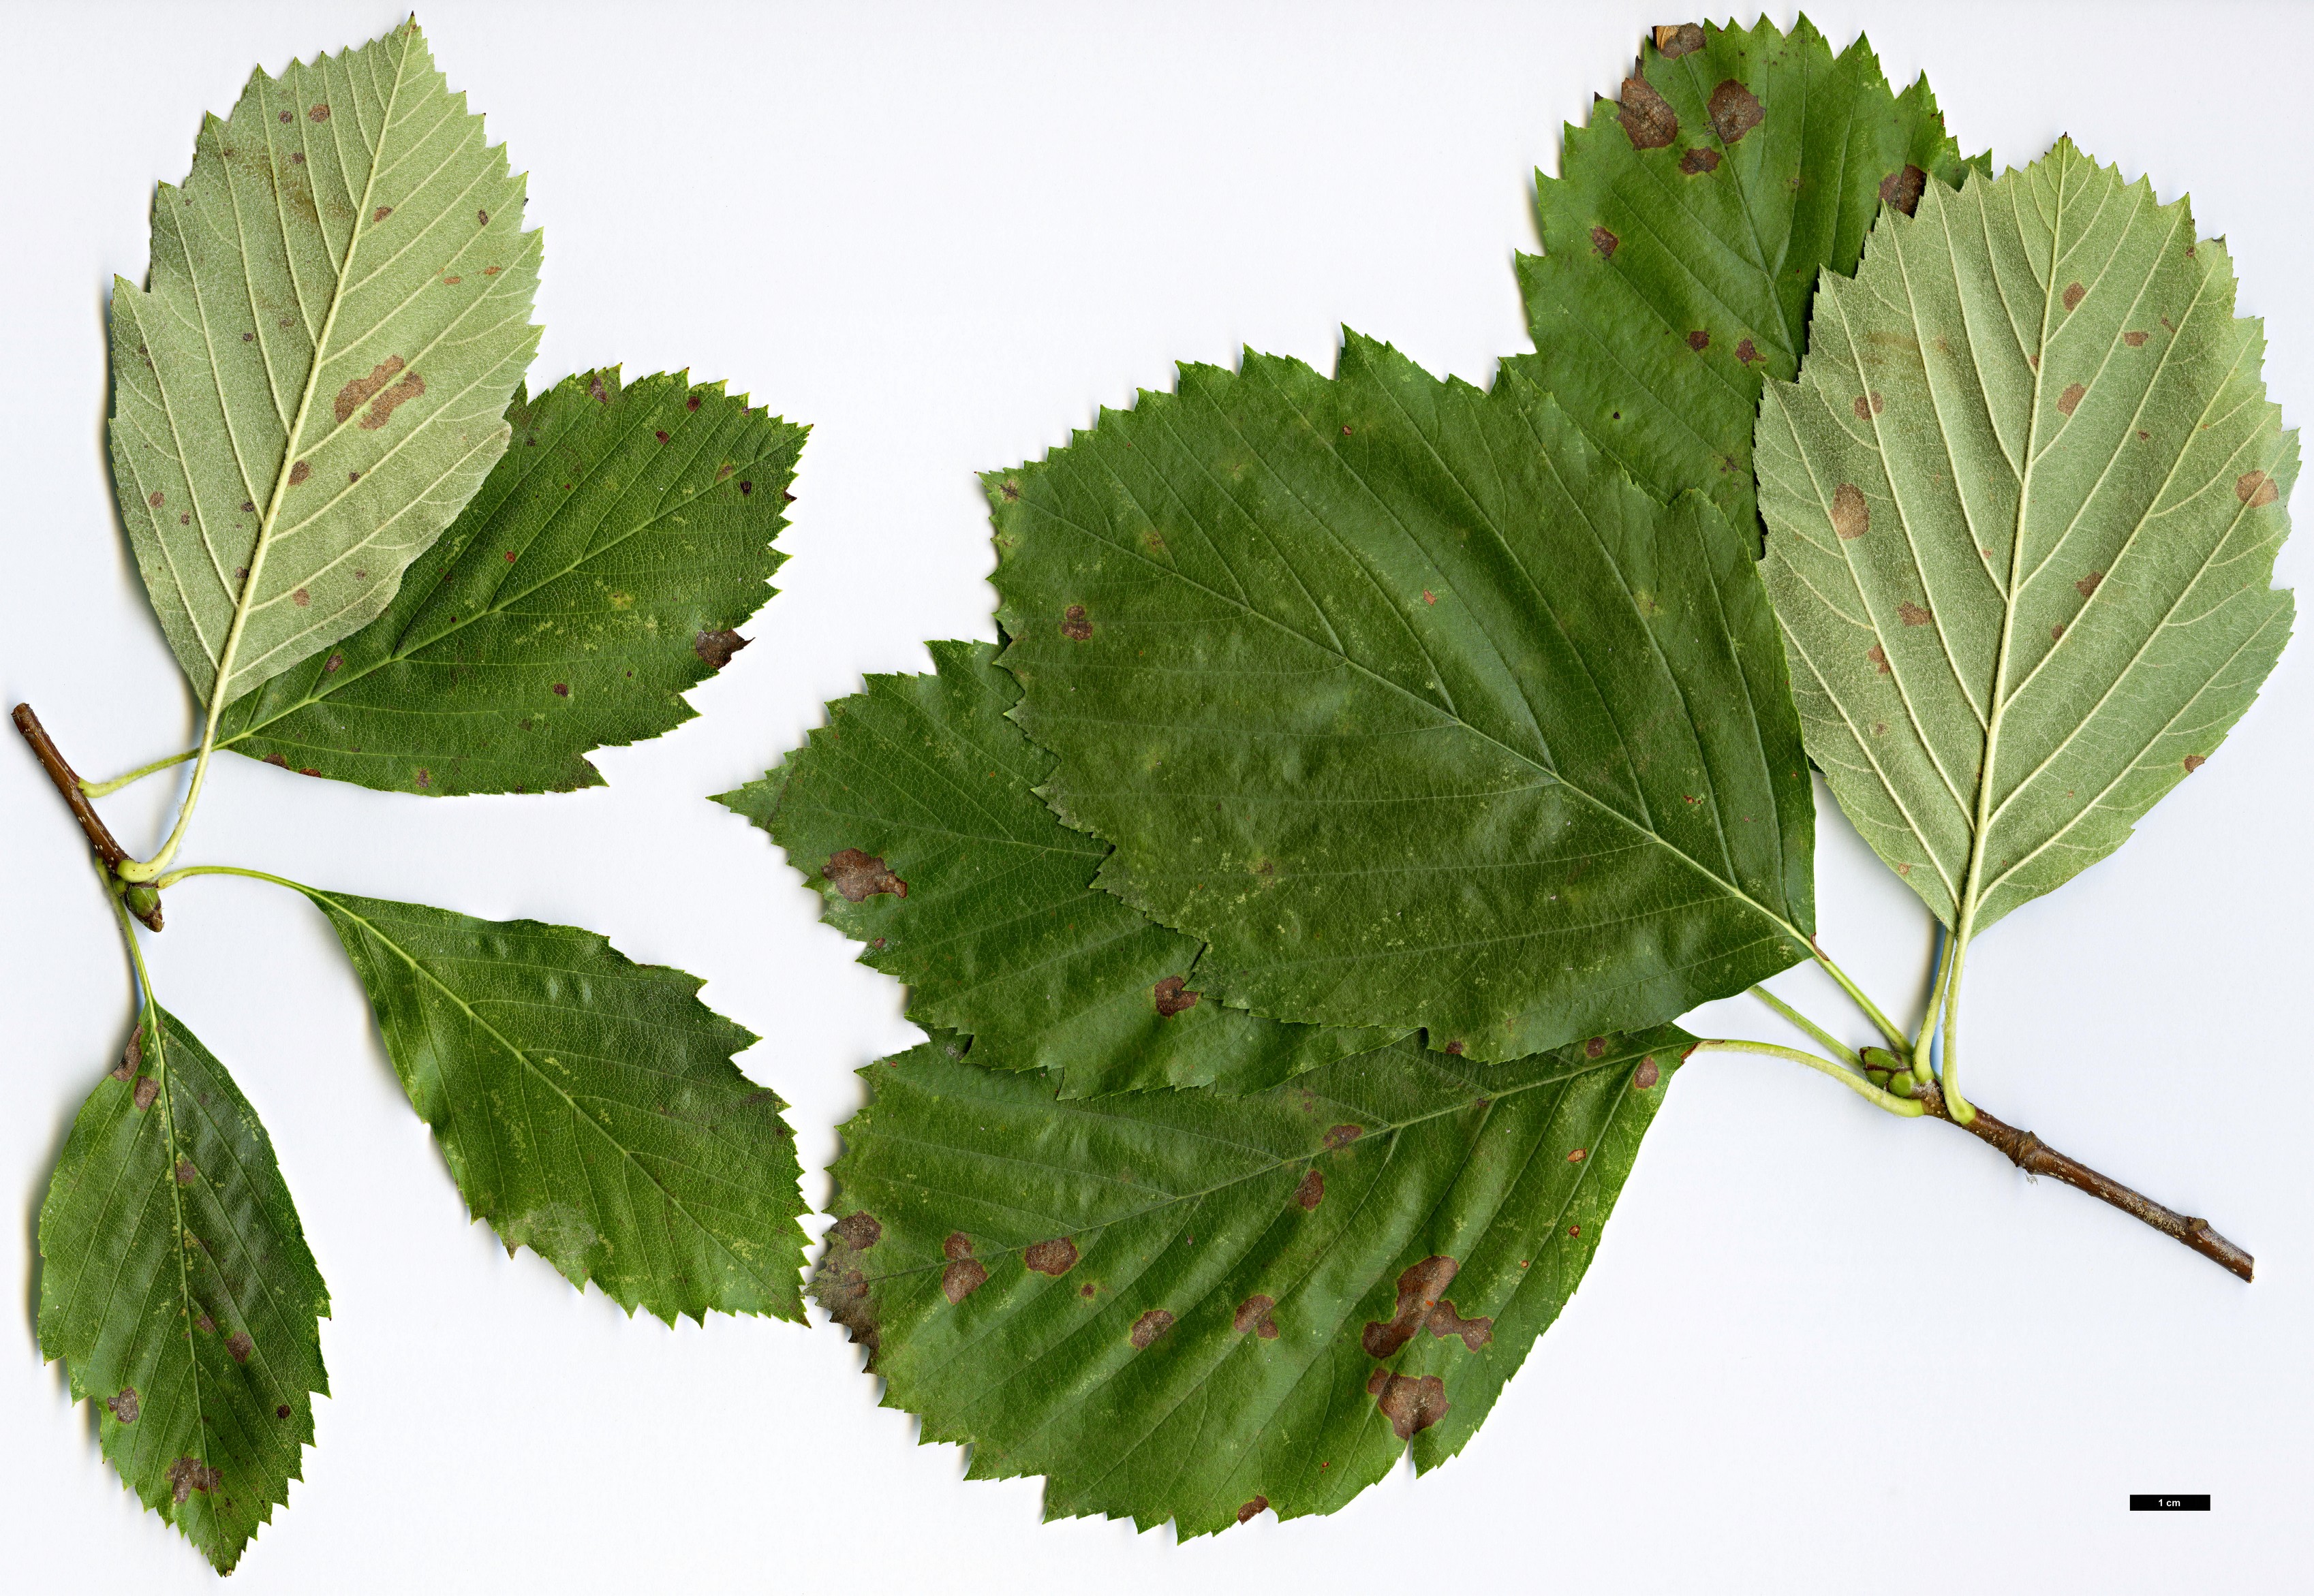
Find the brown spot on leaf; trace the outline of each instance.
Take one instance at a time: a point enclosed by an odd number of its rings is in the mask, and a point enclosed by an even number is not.
[[[601,375],[597,374],[591,378],[588,390],[589,395],[598,402],[607,405],[610,397]]]
[[[1666,58],[1676,58],[1703,48],[1706,42],[1705,31],[1700,25],[1691,22],[1679,25],[1656,25],[1653,29],[1653,39],[1658,52]]]
[[[2060,622],[2053,625],[2051,629],[2051,639],[2053,642],[2060,641],[2065,630],[2064,623]]]
[[[190,1185],[196,1177],[197,1174],[195,1168],[189,1160],[180,1158],[173,1169],[173,1177],[175,1183],[181,1186]]]
[[[1884,178],[1879,186],[1879,194],[1884,203],[1909,216],[1915,214],[1926,184],[1926,172],[1918,166],[1908,163]]]
[[[1153,1309],[1141,1315],[1131,1329],[1129,1337],[1135,1349],[1144,1349],[1169,1330],[1175,1321],[1174,1316],[1163,1309]]]
[[[1616,234],[1603,225],[1594,225],[1591,230],[1590,235],[1594,250],[1603,259],[1611,259],[1621,242]]]
[[[1444,1050],[1447,1054],[1453,1056],[1462,1056],[1465,1051],[1463,1043],[1460,1040],[1453,1040],[1447,1043]]]
[[[156,489],[147,496],[147,501],[149,507],[159,508],[164,501],[164,492]]]
[[[181,1456],[168,1466],[165,1476],[172,1489],[174,1502],[179,1504],[186,1503],[192,1493],[208,1494],[221,1485],[222,1477],[219,1472],[190,1456]],[[286,111],[282,119],[288,119]]]
[[[1369,1355],[1380,1360],[1394,1355],[1417,1333],[1459,1270],[1459,1264],[1452,1258],[1435,1254],[1409,1266],[1399,1276],[1393,1316],[1388,1322],[1367,1321],[1362,1335],[1362,1345]]]
[[[133,1424],[138,1415],[139,1406],[137,1394],[133,1387],[123,1387],[118,1396],[103,1399],[103,1404],[119,1424]]]
[[[373,219],[374,225],[386,219],[392,213],[393,207],[389,206],[380,206],[374,211]]]
[[[490,216],[486,209],[478,209],[477,214],[478,225],[488,226],[490,220]]]
[[[293,119],[293,112],[285,110],[278,114],[278,120],[283,123],[289,123]],[[183,1500],[181,1495],[179,1500]]]
[[[1369,1395],[1376,1397],[1378,1408],[1391,1423],[1395,1434],[1402,1441],[1435,1424],[1450,1409],[1441,1378],[1433,1374],[1415,1380],[1376,1368],[1365,1387]]]
[[[289,766],[285,755],[276,753],[265,755],[261,762],[287,770]]]
[[[1081,642],[1089,639],[1094,630],[1082,604],[1072,604],[1066,608],[1060,628],[1062,635],[1073,640]]]
[[[2234,488],[2238,497],[2242,503],[2251,507],[2260,507],[2275,502],[2279,496],[2279,487],[2267,473],[2262,471],[2253,470],[2239,477]]]
[[[140,1076],[135,1085],[132,1100],[136,1108],[141,1110],[148,1108],[158,1095],[159,1084],[155,1078],[149,1076]]]
[[[141,1063],[141,1025],[133,1029],[117,1065],[109,1074],[111,1079],[125,1083],[132,1080]]]
[[[836,1222],[831,1229],[831,1236],[853,1251],[864,1251],[871,1248],[881,1240],[883,1230],[881,1223],[865,1210],[857,1211]]]
[[[278,1405],[275,1410],[277,1418],[287,1419],[291,1416],[291,1410],[287,1404]]]
[[[2186,773],[2192,773],[2206,762],[2206,756],[2198,754],[2191,754],[2185,757],[2182,763]]]
[[[246,1331],[237,1331],[226,1339],[225,1345],[229,1354],[237,1363],[245,1363],[253,1351],[253,1340]]]
[[[703,630],[695,635],[693,652],[713,670],[722,669],[737,652],[747,646],[749,640],[730,629],[713,631]]]
[[[325,673],[334,673],[342,667],[343,657],[340,652],[334,652],[328,657],[324,666]]]
[[[1270,1318],[1276,1304],[1274,1299],[1265,1294],[1256,1294],[1248,1298],[1237,1309],[1233,1320],[1233,1327],[1240,1334],[1252,1333],[1261,1339],[1276,1339],[1280,1333]]]
[[[1859,420],[1869,420],[1872,417],[1881,414],[1885,409],[1883,396],[1877,392],[1856,395],[1852,402],[1853,410]]]
[[[1924,606],[1907,601],[1900,604],[1898,613],[1902,623],[1908,627],[1926,626],[1931,624],[1934,617],[1931,610]]]
[[[295,590],[292,595],[293,603],[299,607],[309,607],[311,601],[310,592],[308,588],[301,587]]]
[[[986,1268],[971,1256],[972,1243],[963,1232],[952,1232],[943,1242],[943,1254],[949,1260],[943,1272],[941,1283],[944,1294],[952,1306],[958,1303],[986,1282]]]
[[[1179,974],[1161,979],[1153,987],[1153,995],[1157,1013],[1161,1018],[1170,1018],[1186,1010],[1195,1007],[1201,994],[1197,992],[1185,990],[1185,979]]]
[[[1866,657],[1873,664],[1878,675],[1888,675],[1892,674],[1883,646],[1877,643],[1867,650]]]
[[[1241,1506],[1237,1512],[1236,1521],[1241,1524],[1246,1523],[1267,1509],[1269,1504],[1266,1496],[1257,1495]]]
[[[2065,310],[2069,313],[2075,309],[2085,295],[2086,288],[2080,281],[2072,281],[2062,290],[2062,302]]]
[[[1703,330],[1696,330],[1689,332],[1686,336],[1687,346],[1693,351],[1700,352],[1708,348],[1711,341],[1709,333]]]
[[[2086,392],[2085,384],[2075,383],[2067,387],[2057,400],[2056,404],[2061,413],[2069,418],[2074,413]]]
[[[444,277],[442,280],[446,286],[456,286],[463,283],[463,275],[448,275]]]
[[[1748,365],[1762,359],[1753,339],[1746,337],[1739,339],[1735,352],[1740,363]]]
[[[340,389],[334,401],[333,412],[336,421],[342,424],[382,390],[385,389],[405,368],[403,357],[395,355],[376,365],[367,376],[352,379]]]
[[[558,697],[566,698],[570,697],[570,689],[568,683],[557,683],[552,684],[552,691]]]
[[[1675,112],[1661,94],[1641,77],[1626,77],[1621,85],[1619,119],[1634,149],[1642,150],[1666,147],[1678,137],[1679,126]]]
[[[881,856],[870,856],[858,848],[847,848],[834,855],[821,869],[823,877],[832,882],[846,899],[856,904],[873,895],[889,894],[905,899],[908,884],[887,869]]]
[[[2132,330],[2123,333],[2123,341],[2126,346],[2133,348],[2142,347],[2147,340],[2149,335],[2144,331]]]
[[[1313,1212],[1324,1199],[1324,1180],[1320,1171],[1313,1168],[1307,1171],[1294,1194],[1294,1200],[1306,1212]]]
[[[1338,1124],[1327,1130],[1322,1139],[1323,1146],[1330,1150],[1336,1150],[1347,1146],[1359,1138],[1363,1133],[1362,1128],[1353,1124]]]
[[[328,120],[331,113],[330,106],[325,103],[317,103],[309,108],[307,114],[309,121],[318,124]]]
[[[1722,159],[1718,151],[1706,147],[1691,147],[1683,154],[1679,163],[1679,171],[1689,175],[1706,174],[1716,170]]]
[[[1460,1337],[1469,1352],[1476,1353],[1492,1338],[1492,1318],[1483,1317],[1463,1318],[1450,1301],[1440,1301],[1430,1311],[1425,1322],[1433,1338]]]
[[[1736,142],[1762,121],[1763,112],[1760,101],[1742,84],[1732,78],[1722,82],[1713,90],[1706,108],[1716,134],[1725,145]]]
[[[2078,580],[2074,585],[2078,593],[2085,599],[2093,595],[2104,579],[2104,572],[2093,570]]]
[[[201,1313],[196,1319],[196,1328],[204,1333],[214,1333],[216,1329],[215,1321],[206,1313]]]
[[[1651,1089],[1660,1080],[1660,1071],[1656,1060],[1651,1054],[1644,1057],[1635,1071],[1632,1079],[1634,1089],[1641,1090]]]
[[[1848,542],[1860,539],[1868,532],[1870,524],[1869,506],[1860,490],[1854,484],[1843,482],[1836,488],[1831,510],[1832,525],[1838,537]]]
[[[694,393],[687,397],[685,403],[685,411],[695,412],[700,408],[702,401],[700,396]]]
[[[1073,1239],[1064,1237],[1034,1243],[1024,1249],[1024,1263],[1029,1269],[1049,1276],[1057,1277],[1071,1270],[1079,1260],[1079,1252]]]

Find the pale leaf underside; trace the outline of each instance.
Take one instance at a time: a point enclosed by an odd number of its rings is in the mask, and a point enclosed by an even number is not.
[[[1765,572],[1784,630],[1809,749],[1861,833],[1942,919],[1983,927],[2114,851],[2153,803],[2206,759],[2253,698],[2290,630],[2292,598],[2269,586],[2298,454],[2258,375],[2264,339],[2257,322],[2233,317],[2233,276],[2222,244],[2195,238],[2190,213],[2062,143],[2033,167],[1928,195],[1916,218],[1884,216],[1855,280],[1826,283],[1800,382],[1770,386],[1759,431],[1762,505],[1771,530]]]
[[[872,1100],[845,1128],[830,1243],[813,1294],[870,1350],[888,1405],[921,1415],[925,1442],[969,1442],[975,1478],[1045,1474],[1047,1516],[1106,1514],[1206,1534],[1273,1509],[1283,1517],[1330,1512],[1384,1475],[1408,1450],[1424,1470],[1456,1454],[1579,1282],[1687,1037],[1668,1028],[1493,1067],[1426,1051],[1409,1042],[1323,1066],[1259,1095],[1227,1096],[1207,1088],[1058,1102],[1039,1077],[977,1068],[945,1037],[867,1071]]]
[[[362,48],[292,66],[278,79],[256,72],[229,118],[205,121],[190,177],[155,195],[150,290],[115,283],[111,454],[122,512],[146,585],[176,657],[205,701],[211,700],[237,614],[247,609],[225,698],[234,697],[372,620],[392,598],[402,573],[466,504],[506,445],[505,409],[539,337],[528,320],[540,257],[539,234],[522,233],[523,183],[440,76],[413,22]]]

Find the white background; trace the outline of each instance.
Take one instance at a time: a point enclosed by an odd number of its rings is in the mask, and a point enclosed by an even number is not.
[[[1382,1590],[1427,1586],[1629,1592],[2283,1591],[2307,1576],[2314,1256],[2306,1066],[2310,658],[2301,640],[2225,747],[2109,861],[2003,922],[1972,959],[1965,1045],[1980,1102],[2236,1238],[2260,1259],[2256,1287],[1943,1126],[1891,1120],[1808,1073],[1763,1059],[1700,1058],[1670,1097],[1585,1286],[1462,1459],[1419,1483],[1402,1471],[1333,1518],[1259,1522],[1193,1544],[1101,1521],[1040,1524],[1037,1482],[963,1483],[958,1449],[920,1448],[835,1329],[632,1321],[470,1224],[426,1132],[402,1099],[332,935],[305,904],[254,882],[201,880],[173,893],[151,955],[161,994],[233,1069],[269,1124],[334,1300],[316,1449],[234,1583],[244,1591]],[[911,1042],[895,984],[861,967],[764,837],[703,798],[761,772],[867,670],[923,669],[923,638],[990,635],[987,530],[973,473],[1037,456],[1186,359],[1230,363],[1245,343],[1329,366],[1345,322],[1475,382],[1527,345],[1510,260],[1534,243],[1530,171],[1556,165],[1559,124],[1615,88],[1656,4],[515,6],[431,3],[422,16],[440,62],[531,174],[529,222],[547,229],[538,380],[605,362],[720,377],[815,430],[799,481],[783,588],[682,731],[597,758],[610,785],[578,796],[439,800],[381,795],[221,758],[187,855],[486,915],[575,922],[709,979],[704,997],[765,1037],[740,1063],[790,1100],[815,1203],[864,1063]],[[195,720],[114,522],[102,448],[110,277],[145,273],[151,185],[183,175],[201,112],[229,109],[250,68],[363,41],[398,20],[392,4],[0,8],[0,695],[31,701],[84,773],[108,774],[187,744]],[[1836,47],[1867,24],[1893,81],[1928,70],[1963,146],[2022,163],[2065,130],[2228,237],[2290,422],[2314,395],[2311,13],[2277,6],[1961,4],[1819,5]],[[201,1560],[119,1486],[34,1341],[32,1219],[63,1130],[126,1030],[124,958],[63,807],[12,736],[0,768],[0,1588],[206,1590]],[[1823,940],[1889,1001],[1915,1001],[1927,948],[1923,913],[1822,803]],[[133,850],[156,842],[174,792],[159,779],[106,805]],[[2211,1515],[2130,1515],[2128,1492],[2212,1492]],[[1765,1013],[1730,1002],[1691,1024],[1774,1037]],[[1779,986],[1833,1015],[1829,987],[1795,971]],[[2306,533],[2279,578],[2303,580]]]

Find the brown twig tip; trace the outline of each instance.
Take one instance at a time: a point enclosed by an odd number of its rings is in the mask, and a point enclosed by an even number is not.
[[[117,867],[129,857],[93,807],[71,766],[63,757],[29,703],[18,703],[11,717],[74,815],[107,873],[110,877]],[[163,911],[156,897],[149,908],[137,916],[155,932],[163,930]]]
[[[2049,1176],[2123,1211],[2216,1263],[2247,1283],[2254,1278],[2254,1257],[2221,1236],[2202,1218],[2179,1214],[2046,1145],[2035,1133],[2006,1124],[1979,1107],[1972,1122],[1961,1127],[1991,1145],[2031,1176]],[[1940,1090],[1932,1082],[1914,1094],[1926,1103],[1929,1115],[1958,1124],[1948,1114]]]

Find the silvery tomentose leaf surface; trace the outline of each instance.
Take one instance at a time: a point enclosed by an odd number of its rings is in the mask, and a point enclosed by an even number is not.
[[[766,581],[784,558],[773,547],[805,431],[709,384],[663,373],[623,385],[615,368],[578,375],[534,397],[519,393],[507,413],[513,441],[464,513],[411,568],[388,609],[357,633],[311,656],[227,707],[216,745],[312,774],[422,794],[565,790],[601,784],[588,751],[658,736],[694,715],[682,696],[746,645],[735,630],[774,592]]]
[[[292,66],[278,79],[258,71],[228,119],[206,120],[184,184],[160,186],[155,202],[150,290],[116,280],[111,326],[115,394],[110,441],[121,509],[146,585],[175,654],[203,701],[210,701],[238,619],[241,630],[223,698],[235,697],[375,618],[393,597],[402,571],[457,515],[506,446],[505,409],[539,337],[528,319],[540,258],[540,236],[521,232],[523,183],[437,71],[414,21],[359,48]]]
[[[1330,1063],[1254,1096],[1194,1089],[1057,1102],[1038,1076],[978,1068],[948,1036],[864,1071],[872,1099],[846,1126],[828,1248],[813,1293],[870,1351],[888,1405],[922,1415],[923,1441],[970,1442],[973,1477],[1044,1474],[1046,1515],[1104,1514],[1207,1534],[1272,1509],[1284,1518],[1334,1511],[1410,1454],[1424,1471],[1457,1454],[1580,1281],[1674,1070],[1691,1038],[1670,1027],[1489,1067],[1407,1043]]]
[[[870,677],[864,692],[829,705],[828,725],[763,779],[719,799],[766,829],[821,895],[826,919],[866,946],[865,961],[909,984],[908,1017],[923,1026],[969,1034],[976,1067],[1055,1071],[1064,1096],[1206,1084],[1243,1091],[1391,1040],[1391,1032],[1283,1024],[1215,1002],[1197,989],[1197,940],[1161,927],[1092,883],[1108,846],[1060,824],[1036,792],[1054,763],[1007,718],[1020,694],[985,643],[933,643],[934,674]]]
[[[2260,380],[2260,326],[2233,314],[2234,279],[2223,244],[2195,237],[2190,209],[2092,162],[2066,140],[2032,167],[1926,196],[1916,217],[1883,215],[1854,281],[1826,280],[1799,382],[1770,384],[1759,428],[1762,508],[1771,528],[1765,569],[1788,646],[1808,747],[1860,831],[1943,920],[1983,926],[2113,851],[2156,800],[2205,761],[2252,700],[2288,634],[2293,604],[2270,584],[2298,454]]]
[[[299,1476],[303,1448],[314,1441],[312,1396],[329,1390],[319,1346],[319,1322],[330,1302],[264,1128],[225,1068],[175,1017],[148,1004],[118,1065],[101,1080],[77,1115],[40,1212],[40,1342],[45,1357],[64,1359],[74,1395],[93,1404],[102,1451],[144,1503],[172,1524],[225,1574]]]
[[[1665,506],[1598,455],[1548,395],[1512,370],[1488,392],[1430,377],[1388,347],[1352,335],[1332,381],[1295,362],[1248,354],[1241,374],[1185,366],[1178,394],[1145,394],[1039,464],[990,475],[1007,666],[1025,690],[1017,719],[1059,761],[1044,790],[1065,819],[1116,843],[1100,879],[1156,920],[1209,942],[1197,972],[1202,990],[1274,1018],[1428,1029],[1430,1045],[1495,1061],[1670,1018],[1805,958],[1812,921],[1813,801],[1774,622],[1754,568],[1750,539],[1695,493]]]
[[[1519,259],[1520,277],[1536,351],[1512,363],[1552,394],[1595,445],[1663,500],[1691,488],[1708,493],[1741,530],[1753,527],[1752,434],[1762,377],[1790,378],[1797,371],[1811,297],[1821,275],[1852,273],[1872,220],[1884,203],[1910,213],[1928,187],[1956,183],[1965,169],[1923,77],[1897,96],[1861,35],[1838,57],[1804,16],[1788,36],[1763,20],[1749,30],[1696,23],[1659,31],[1615,99],[1594,101],[1587,128],[1567,128],[1560,177],[1537,176],[1537,198],[1545,253]]]

